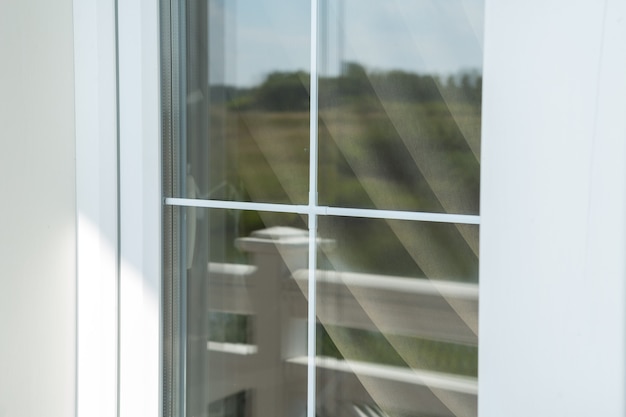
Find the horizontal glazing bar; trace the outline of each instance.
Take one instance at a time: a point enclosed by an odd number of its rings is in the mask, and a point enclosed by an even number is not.
[[[307,214],[311,211],[309,207],[305,205],[292,205],[284,204],[262,203],[249,202],[214,200],[188,199],[186,198],[165,198],[165,205],[192,207],[212,208],[223,209],[240,210],[285,213]]]
[[[452,223],[463,224],[480,224],[480,216],[476,215],[466,215],[441,213],[415,212],[391,210],[364,209],[352,208],[321,207],[317,209],[323,209],[323,215],[349,217],[358,217],[383,219],[406,220],[430,222]]]
[[[480,216],[471,215],[402,211],[332,207],[262,203],[214,200],[208,200],[177,198],[165,198],[165,205],[178,206],[213,208],[243,210],[286,213],[290,213],[325,216],[356,217],[378,219],[408,220],[413,221],[480,225]]]

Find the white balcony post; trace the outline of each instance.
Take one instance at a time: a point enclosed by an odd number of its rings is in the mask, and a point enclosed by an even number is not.
[[[293,300],[287,300],[284,295],[284,288],[295,270],[307,268],[308,238],[308,231],[285,227],[276,227],[254,232],[250,237],[238,239],[237,244],[240,249],[251,254],[251,263],[258,268],[252,278],[254,282],[253,303],[256,314],[254,322],[254,338],[258,348],[256,380],[253,396],[254,415],[291,416],[297,417],[304,416],[306,409],[306,398],[295,393],[307,391],[295,388],[298,384],[306,386],[306,379],[299,381],[287,381],[285,373],[285,361],[290,357],[305,356],[307,352],[306,338],[307,330],[306,320],[289,318],[288,301],[293,304]],[[306,300],[303,294],[299,301],[306,311]]]

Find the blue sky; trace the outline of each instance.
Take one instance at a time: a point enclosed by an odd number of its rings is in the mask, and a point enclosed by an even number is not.
[[[320,69],[328,75],[337,75],[341,61],[356,61],[373,70],[401,69],[412,72],[450,74],[469,69],[480,69],[482,65],[483,0],[342,0],[321,0],[322,5],[326,1],[327,7],[321,9]],[[214,72],[213,82],[244,86],[259,84],[271,71],[310,70],[310,0],[225,0],[224,16],[226,39],[225,48],[228,52],[224,72]]]

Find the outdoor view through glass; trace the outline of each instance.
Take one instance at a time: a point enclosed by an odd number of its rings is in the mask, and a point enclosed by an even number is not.
[[[318,25],[312,30],[311,2],[300,0],[181,0],[175,4],[181,18],[174,24],[177,42],[174,66],[180,124],[173,147],[176,185],[171,197],[223,203],[177,208],[175,248],[178,256],[180,357],[173,359],[181,377],[179,414],[187,416],[235,417],[304,416],[311,391],[307,377],[307,328],[316,326],[316,416],[477,416],[478,298],[478,271],[483,0],[319,0]],[[311,49],[317,45],[317,52],[317,113],[311,110]],[[316,279],[316,323],[307,322],[310,278]],[[311,118],[317,114],[317,149],[311,149]],[[280,209],[248,208],[240,203],[280,203]],[[310,201],[311,172],[316,172],[317,201]],[[410,218],[410,213],[432,213],[434,221]],[[313,217],[317,239],[310,247],[309,226]],[[318,154],[316,171],[311,169],[311,151]],[[318,259],[312,270],[309,259]]]

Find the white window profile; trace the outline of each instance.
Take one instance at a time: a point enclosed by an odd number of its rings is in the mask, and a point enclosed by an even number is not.
[[[481,277],[480,298],[479,417],[512,416],[597,415],[624,416],[626,278],[625,259],[626,205],[626,50],[622,42],[626,35],[626,3],[619,1],[535,1],[487,1],[486,10],[481,193]]]
[[[157,1],[117,1],[75,0],[74,4],[76,100],[78,247],[78,298],[77,415],[82,416],[161,416],[160,364],[161,360],[160,317],[161,311],[161,220],[160,139],[159,14]]]
[[[118,159],[116,49],[115,5],[113,1],[75,1],[73,10],[74,24],[74,42],[76,149],[77,267],[77,372],[76,415],[81,416],[113,416],[117,414],[118,350],[118,275],[119,255],[118,216]]]
[[[486,14],[482,158],[479,413],[480,417],[579,415],[623,416],[625,412],[625,324],[626,174],[626,54],[622,45],[626,34],[626,3],[615,0],[583,1],[548,0],[540,3],[486,0]],[[78,222],[78,281],[78,416],[161,416],[161,329],[160,172],[159,14],[157,1],[116,2],[75,1],[78,213],[92,213],[96,223]],[[109,147],[116,136],[119,141],[119,158]],[[111,189],[111,181],[117,181],[118,163],[120,188]],[[114,360],[118,365],[114,377],[108,366]],[[117,67],[110,65],[117,55]]]

